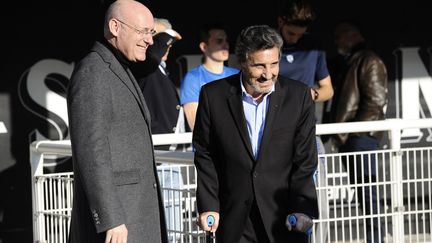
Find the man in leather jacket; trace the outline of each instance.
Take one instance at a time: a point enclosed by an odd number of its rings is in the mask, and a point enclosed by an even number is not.
[[[342,122],[365,121],[381,120],[385,118],[385,110],[387,102],[387,72],[386,67],[381,58],[374,52],[367,48],[365,40],[358,27],[350,22],[340,22],[335,29],[335,42],[337,46],[339,55],[329,61],[329,68],[334,81],[335,95],[332,101],[330,122]],[[372,215],[382,212],[380,205],[376,187],[365,186],[364,188],[358,187],[357,192],[358,202],[365,209],[366,221],[367,242],[382,242],[384,231],[378,232],[380,226],[378,217]],[[339,134],[333,137],[334,141],[340,152],[348,152],[378,150],[382,132],[369,132],[367,133],[359,133]],[[377,182],[376,169],[379,165],[373,155],[343,157],[343,162],[349,170],[351,184]]]

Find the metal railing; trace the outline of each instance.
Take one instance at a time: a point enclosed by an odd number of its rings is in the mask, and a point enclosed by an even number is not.
[[[406,177],[407,159],[406,155],[409,151],[401,150],[401,134],[403,129],[420,128],[432,128],[432,119],[410,120],[390,119],[385,121],[356,122],[332,124],[317,124],[317,135],[357,132],[380,131],[387,131],[390,142],[390,150],[371,151],[371,153],[385,153],[388,158],[387,163],[391,164],[388,178],[372,185],[377,186],[385,184],[391,188],[387,193],[391,196],[390,205],[387,205],[390,213],[371,217],[381,217],[386,222],[392,222],[390,230],[386,224],[383,234],[391,234],[391,242],[404,242],[405,232],[412,233],[421,231],[412,231],[410,226],[407,230],[404,224],[407,216],[407,209],[403,194],[408,192],[406,188],[409,183],[432,183],[432,177],[425,176],[418,182]],[[65,242],[54,238],[47,239],[45,235],[53,235],[68,232],[68,224],[65,226],[62,218],[58,219],[45,218],[46,215],[61,214],[65,212],[55,212],[56,209],[41,210],[48,205],[52,207],[71,207],[71,205],[55,201],[56,193],[61,193],[62,198],[72,196],[70,183],[74,176],[70,173],[44,175],[43,170],[44,155],[58,155],[71,156],[70,141],[63,141],[37,141],[32,143],[30,147],[30,154],[32,178],[32,186],[33,226],[34,242]],[[187,171],[193,170],[193,152],[155,151],[156,161],[167,164],[190,167]],[[186,175],[187,180],[192,179],[184,184],[188,187],[177,188],[161,187],[169,193],[176,191],[180,194],[184,189],[189,195],[189,207],[181,213],[182,220],[190,221],[195,209],[193,205],[194,203],[191,193],[194,193],[194,176]],[[343,181],[347,174],[341,171],[329,171],[329,163],[326,168],[329,178],[326,185],[317,185],[317,194],[326,193],[343,188],[348,188],[350,186],[334,182],[336,177],[338,181]],[[171,134],[153,135],[154,145],[191,143],[192,133],[184,133],[182,134]],[[181,242],[201,242],[199,236],[202,232],[192,226],[188,228],[178,228],[171,231],[176,235],[175,240]],[[338,226],[337,222],[356,222],[367,217],[356,212],[355,221],[351,221],[342,215],[336,213],[328,218],[315,220],[315,226],[326,223],[325,227]],[[349,154],[328,154],[319,156],[328,161],[337,161],[340,156],[349,156]],[[325,238],[335,240],[340,238],[345,241],[345,230],[341,235],[327,232]],[[40,182],[57,176],[63,178],[50,184]],[[348,226],[349,238],[364,237],[360,234],[352,235],[352,226]],[[431,205],[427,204],[428,209],[423,205],[423,214],[430,214]],[[188,238],[177,236],[188,233]],[[428,226],[432,217],[427,216]],[[429,158],[424,165],[432,163]],[[333,200],[333,209],[338,208]],[[422,232],[431,232],[423,227]],[[313,242],[320,236],[314,235]],[[417,211],[414,209],[416,217],[423,217],[417,215]],[[360,231],[357,224],[356,232]],[[380,167],[384,171],[387,167]],[[359,186],[372,186],[370,184]],[[430,147],[425,149],[430,152]],[[413,224],[418,226],[418,221]],[[37,188],[38,185],[45,188]],[[49,195],[38,195],[41,193]]]

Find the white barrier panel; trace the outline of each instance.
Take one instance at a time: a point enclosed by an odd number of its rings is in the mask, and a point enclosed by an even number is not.
[[[393,149],[352,153],[326,154],[319,156],[326,161],[319,164],[318,171],[324,171],[327,179],[323,182],[318,181],[317,190],[321,211],[329,212],[314,221],[312,243],[336,242],[363,242],[367,237],[378,238],[386,242],[431,242],[432,194],[432,147],[400,149],[400,133],[405,128],[419,128],[432,127],[432,119],[425,119],[417,121],[406,121],[393,119],[388,121],[317,125],[317,133],[326,134],[365,131],[389,131],[389,137],[392,142]],[[38,141],[31,144],[32,188],[34,242],[66,242],[69,228],[73,194],[73,173],[43,173],[43,158],[45,154],[71,155],[70,141]],[[197,214],[195,197],[196,181],[196,173],[193,163],[193,152],[154,151],[158,167],[158,174],[163,192],[170,242],[204,242],[204,235],[195,224]],[[154,135],[155,145],[179,143],[190,143],[192,137],[189,132],[172,139],[173,134]],[[367,193],[376,195],[376,202],[367,199]],[[376,160],[376,166],[370,164],[371,157]],[[366,173],[375,176],[358,177]]]

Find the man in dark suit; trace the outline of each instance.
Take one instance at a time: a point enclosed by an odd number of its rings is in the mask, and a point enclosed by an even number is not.
[[[146,48],[153,43],[154,25],[152,14],[149,9],[137,1],[129,0],[118,0],[111,5],[106,13],[104,31],[104,40],[95,44],[89,54],[77,64],[70,81],[67,97],[74,173],[74,198],[69,241],[79,243],[89,242],[122,243],[167,242],[165,220],[159,184],[156,171],[150,127],[150,116],[144,99],[138,85],[129,68],[131,62],[146,60]]]
[[[171,46],[177,41],[182,38],[178,32],[172,29],[171,23],[166,19],[154,18],[155,24],[155,29],[157,33],[153,38],[154,44],[149,47],[147,51],[147,57],[145,61],[135,63],[132,67],[132,72],[136,78],[142,91],[151,115],[152,124],[151,129],[153,134],[175,133],[177,129],[183,129],[184,133],[184,120],[180,112],[181,108],[177,88],[170,78],[166,68],[166,64]],[[171,146],[174,150],[176,145],[161,145],[154,148],[161,150],[168,150]],[[179,126],[183,125],[182,127],[177,127],[178,122]]]
[[[278,76],[283,39],[273,28],[263,25],[246,27],[240,34],[237,40],[235,53],[241,68],[241,73],[204,85],[201,90],[197,115],[193,138],[193,143],[196,150],[194,161],[198,174],[197,200],[199,213],[198,223],[203,230],[216,231],[217,242],[257,242],[261,243],[272,242],[307,242],[307,235],[303,232],[289,231],[286,222],[287,215],[294,213],[306,216],[308,226],[312,226],[312,218],[318,216],[318,208],[313,176],[317,163],[317,154],[315,142],[315,129],[314,104],[307,86],[298,82]],[[206,220],[209,215],[214,216],[215,220],[213,227],[206,226]]]

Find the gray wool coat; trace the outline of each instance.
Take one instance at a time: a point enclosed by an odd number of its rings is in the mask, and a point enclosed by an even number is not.
[[[143,97],[136,81],[130,71],[125,69],[107,47],[97,41],[89,54],[78,63],[73,73],[69,84],[67,96],[74,177],[74,193],[71,224],[69,241],[79,243],[90,243],[104,242],[106,230],[125,223],[128,230],[128,243],[159,242],[167,242],[166,227],[159,182],[157,175],[150,129],[150,116]]]

